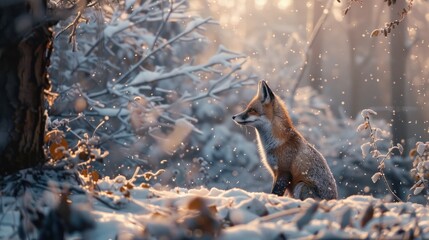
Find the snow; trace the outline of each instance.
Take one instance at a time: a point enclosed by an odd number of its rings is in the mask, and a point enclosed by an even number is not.
[[[110,38],[114,36],[117,33],[124,30],[125,29],[131,26],[132,24],[131,22],[127,21],[123,20],[125,21],[118,22],[117,25],[110,25],[105,28],[104,31],[105,36]]]
[[[365,109],[361,111],[361,114],[363,118],[369,118],[370,115],[377,115],[377,112],[373,111],[375,110],[369,109]]]
[[[250,192],[237,188],[225,190],[214,188],[208,189],[203,187],[191,189],[180,188],[164,189],[158,184],[148,188],[147,185],[136,186],[121,175],[113,179],[106,177],[97,182],[98,190],[84,190],[88,194],[78,193],[70,194],[68,201],[63,201],[51,183],[50,190],[46,190],[41,198],[36,198],[27,191],[22,197],[1,196],[0,217],[0,238],[10,238],[16,235],[17,228],[36,237],[38,233],[31,222],[34,218],[28,208],[47,214],[56,205],[59,210],[64,202],[70,202],[70,221],[63,221],[76,227],[75,231],[66,235],[66,239],[75,239],[78,231],[83,238],[94,239],[162,239],[178,239],[186,237],[200,237],[224,239],[257,239],[334,238],[395,238],[410,237],[413,233],[417,239],[429,238],[429,209],[423,205],[410,203],[393,203],[370,196],[354,195],[344,199],[317,202],[313,199],[307,199],[303,201],[261,192]],[[20,212],[27,220],[26,224],[20,223]],[[129,195],[124,194],[124,186],[126,186]]]

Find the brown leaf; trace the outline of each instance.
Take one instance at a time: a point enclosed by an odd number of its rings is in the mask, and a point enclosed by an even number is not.
[[[188,209],[193,210],[201,210],[205,208],[205,203],[203,199],[199,197],[196,197],[194,198],[190,201],[188,205]]]
[[[123,191],[123,195],[127,198],[130,198],[130,194],[131,195],[129,191],[127,189],[124,193]]]
[[[87,160],[89,156],[87,153],[88,152],[82,151],[84,152],[80,152],[78,155],[79,159],[82,160]]]
[[[60,94],[50,91],[52,89],[46,89],[45,88],[44,93],[45,98],[47,101],[50,108],[52,106],[59,95]]]
[[[349,12],[350,8],[351,7],[347,7],[344,12],[344,16],[345,15]]]
[[[416,156],[417,152],[416,148],[414,148],[410,150],[409,155],[410,158],[414,158]]]
[[[44,142],[47,143],[54,142],[58,143],[64,138],[64,134],[63,131],[57,130],[52,130],[48,132],[47,132],[44,137]]]
[[[81,172],[81,174],[85,177],[89,176],[88,175],[88,170],[87,169],[83,169]]]
[[[365,225],[373,218],[374,212],[374,208],[371,203],[365,211],[365,213],[363,215],[361,222],[361,227],[367,226]]]
[[[96,182],[100,179],[100,176],[98,172],[97,171],[93,171],[92,173],[91,171],[91,176],[93,181]]]
[[[132,183],[128,182],[127,182],[125,186],[129,189],[133,189],[134,187],[134,185]]]
[[[68,144],[67,142],[63,137],[59,143],[55,142],[52,142],[49,148],[50,154],[53,160],[59,160],[63,158],[65,156],[62,150],[58,148],[63,148],[63,150],[69,149],[68,148]]]
[[[376,30],[373,30],[370,36],[371,37],[377,37],[379,34],[380,30],[378,29],[374,29]],[[367,129],[366,127],[365,129]]]
[[[142,183],[140,186],[140,187],[145,188],[150,188],[150,185],[147,183]]]

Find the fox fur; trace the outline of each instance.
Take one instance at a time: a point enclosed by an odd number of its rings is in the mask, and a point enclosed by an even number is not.
[[[299,199],[313,198],[318,199],[334,199],[338,198],[336,183],[332,173],[324,157],[313,146],[309,144],[293,125],[285,105],[281,99],[273,93],[265,81],[260,81],[258,87],[258,92],[248,105],[244,111],[232,117],[237,124],[247,126],[255,127],[259,151],[262,161],[273,177],[273,182],[272,193],[281,196],[286,194],[292,197]]]

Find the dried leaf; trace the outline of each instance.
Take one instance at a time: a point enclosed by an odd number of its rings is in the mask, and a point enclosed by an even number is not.
[[[130,198],[131,195],[129,191],[127,190],[124,192],[123,193],[124,197],[129,198]]]
[[[150,188],[150,185],[147,183],[142,183],[140,186],[140,187],[145,188]]]
[[[89,176],[88,175],[88,170],[87,169],[83,169],[81,172],[81,174],[85,177]]]
[[[379,35],[380,31],[379,29],[376,29],[372,31],[370,37],[377,37]]]
[[[368,129],[369,126],[368,122],[364,122],[366,123],[363,123],[358,126],[356,131],[359,132],[365,129]]]
[[[424,189],[424,186],[418,186],[420,187],[416,187],[414,190],[413,194],[416,195],[420,194]]]
[[[380,172],[378,172],[374,174],[371,178],[374,184],[375,183],[376,183],[382,175],[382,173]]]
[[[129,189],[133,189],[134,187],[134,185],[132,183],[128,182],[127,182],[125,186]]]
[[[60,94],[51,91],[47,89],[46,90],[45,88],[44,93],[45,98],[47,101],[50,108],[52,106],[59,95]]]
[[[425,150],[426,145],[424,144],[426,143],[421,142],[417,142],[416,145],[416,150],[419,155],[422,156]]]
[[[363,144],[362,143],[361,148],[363,158],[367,158],[366,157],[370,151],[371,147],[371,144],[368,142]]]
[[[402,156],[404,149],[402,145],[398,143],[397,146],[399,151]]]
[[[97,171],[93,171],[92,173],[91,171],[91,177],[94,182],[97,182],[100,178],[100,176],[98,172]]]
[[[82,150],[84,151],[79,152],[78,156],[80,160],[86,161],[89,157],[89,155],[87,151],[86,150]]]
[[[344,12],[344,16],[345,15],[349,12],[350,8],[351,7],[347,7]]]
[[[414,158],[416,156],[417,152],[416,148],[414,148],[410,150],[409,155],[410,158]]]
[[[374,208],[371,203],[365,211],[362,218],[361,223],[361,227],[365,227],[368,222],[373,218],[374,212]]]
[[[48,132],[47,132],[44,137],[44,142],[47,143],[53,142],[58,143],[60,143],[63,138],[64,140],[64,135],[63,131],[57,130],[53,130]]]
[[[68,143],[63,137],[59,143],[53,141],[49,147],[50,154],[52,159],[54,160],[58,160],[62,159],[65,155],[64,156],[63,150],[69,149],[68,148]]]
[[[188,209],[193,210],[200,210],[200,211],[205,208],[205,204],[204,200],[200,197],[196,197],[194,198],[190,201],[188,205]]]

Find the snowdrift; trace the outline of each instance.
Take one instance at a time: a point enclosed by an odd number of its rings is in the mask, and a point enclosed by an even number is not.
[[[110,179],[106,178],[99,181],[97,191],[81,193],[73,191],[67,196],[46,190],[41,198],[34,199],[25,194],[21,198],[1,196],[0,238],[17,238],[17,236],[36,237],[46,231],[46,221],[53,212],[61,224],[53,228],[66,229],[66,239],[191,239],[197,238],[212,239],[293,239],[302,238],[331,239],[335,238],[358,239],[374,238],[393,239],[429,238],[429,217],[428,208],[422,205],[408,202],[404,203],[393,203],[368,196],[356,195],[343,199],[318,202],[310,198],[304,201],[258,192],[250,192],[240,189],[221,190],[214,188],[187,189],[177,188],[163,191],[160,187],[132,186],[120,178]],[[33,217],[28,209],[32,209],[40,215],[44,215],[44,222],[38,230],[35,226]]]

